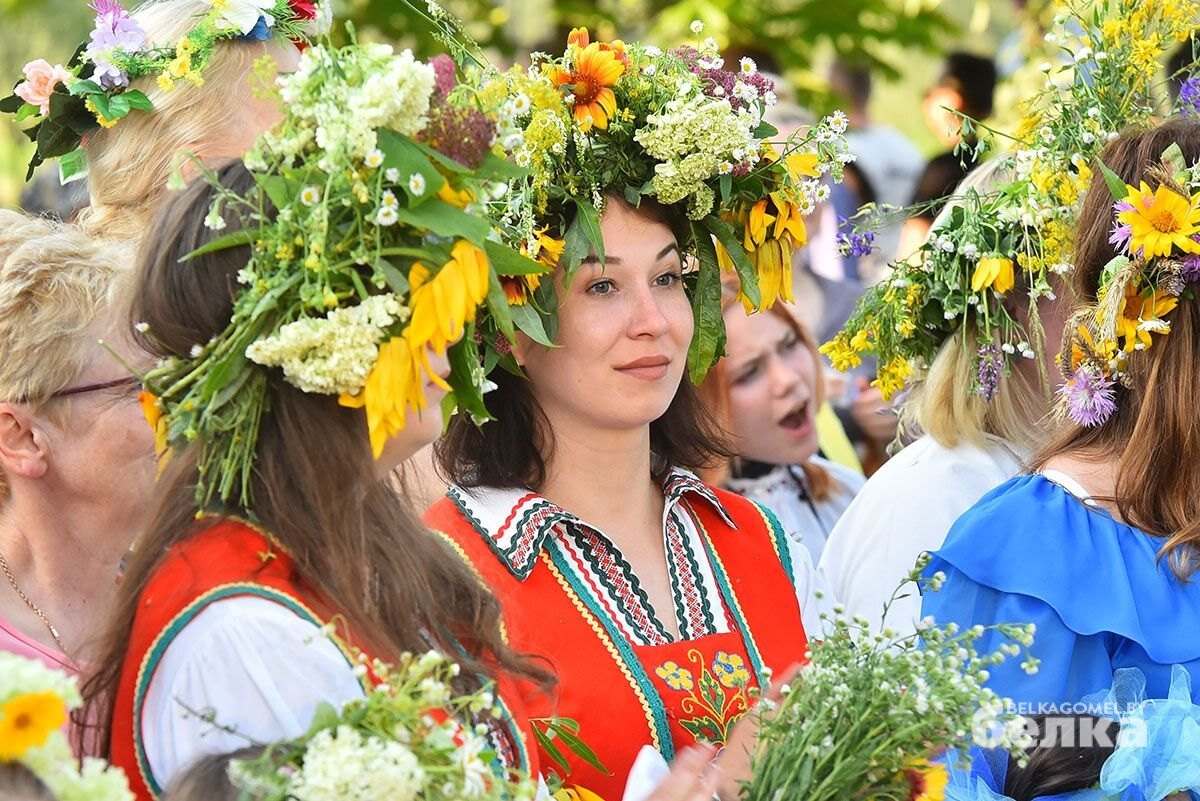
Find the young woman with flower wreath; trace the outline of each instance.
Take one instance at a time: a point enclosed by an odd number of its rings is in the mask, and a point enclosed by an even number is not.
[[[274,76],[294,71],[299,55],[298,44],[329,20],[318,21],[316,3],[300,0],[147,0],[129,12],[119,0],[94,0],[95,25],[89,39],[65,65],[38,59],[26,65],[12,96],[0,101],[0,110],[37,121],[26,133],[37,145],[29,171],[44,161],[59,159],[63,177],[87,178],[90,201],[78,220],[92,235],[136,242],[145,234],[176,168],[194,176],[194,168],[180,159],[185,152],[210,165],[241,156],[260,133],[281,118],[277,100],[270,91]]]
[[[1037,473],[1003,483],[960,518],[925,571],[942,588],[925,596],[922,611],[942,622],[968,626],[1004,620],[1031,621],[1038,627],[1027,668],[1037,668],[1033,677],[1006,663],[993,670],[990,685],[999,693],[1027,703],[1071,704],[1110,685],[1115,670],[1132,666],[1144,672],[1147,697],[1165,698],[1175,664],[1191,673],[1192,701],[1200,697],[1200,640],[1200,586],[1192,579],[1200,562],[1197,451],[1194,399],[1200,391],[1196,362],[1200,331],[1200,308],[1195,301],[1200,225],[1200,123],[1187,116],[1171,119],[1152,129],[1126,132],[1100,154],[1108,179],[1096,178],[1085,199],[1077,231],[1075,287],[1084,304],[1069,323],[1060,365],[1068,379],[1061,391],[1063,425],[1032,461]]]
[[[648,745],[669,760],[692,743],[722,744],[723,796],[733,797],[746,773],[754,726],[747,720],[770,677],[803,660],[806,636],[801,614],[812,602],[811,563],[803,549],[791,545],[769,510],[704,483],[689,471],[729,452],[686,375],[697,382],[722,350],[721,264],[740,274],[742,300],[756,309],[790,295],[790,252],[805,242],[803,215],[812,209],[818,169],[836,170],[845,142],[828,122],[812,128],[803,144],[775,149],[761,115],[774,96],[750,59],[727,71],[713,41],[667,53],[650,45],[592,41],[585,30],[575,30],[563,57],[481,80],[477,96],[500,103],[501,141],[528,174],[510,181],[502,218],[526,225],[529,251],[557,266],[549,277],[505,282],[514,317],[533,315],[547,325],[500,353],[487,406],[500,420],[479,427],[457,418],[435,448],[452,487],[424,519],[450,539],[499,596],[511,646],[544,657],[559,682],[552,697],[528,686],[530,709],[576,719],[610,775],[570,756],[571,780],[605,798],[617,798],[641,749]],[[480,330],[486,342],[496,329],[485,318]]]

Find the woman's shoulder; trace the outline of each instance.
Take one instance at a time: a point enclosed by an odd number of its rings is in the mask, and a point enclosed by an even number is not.
[[[1104,510],[1088,506],[1059,485],[1036,473],[1011,479],[984,496],[955,523],[941,548],[935,552],[925,574],[953,569],[975,584],[1002,593],[1032,597],[1051,607],[1067,627],[1082,635],[1113,633],[1139,643],[1155,661],[1170,663],[1200,658],[1200,642],[1178,634],[1200,628],[1200,584],[1180,581],[1166,560],[1158,557],[1165,540],[1120,522]]]

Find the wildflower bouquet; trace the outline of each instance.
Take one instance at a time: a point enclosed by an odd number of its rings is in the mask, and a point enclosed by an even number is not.
[[[63,672],[48,668],[40,662],[0,651],[0,763],[15,762],[27,768],[39,778],[60,801],[133,801],[124,772],[99,759],[85,757],[80,763],[74,756],[62,730],[70,711],[83,703],[74,681]]]
[[[451,688],[459,666],[435,651],[420,655],[405,655],[395,667],[376,661],[369,666],[360,654],[359,672],[371,672],[378,683],[365,698],[349,702],[340,712],[327,705],[320,706],[308,731],[299,738],[268,746],[260,758],[231,762],[230,780],[241,789],[243,798],[258,801],[452,801],[463,799],[520,801],[532,799],[537,788],[524,776],[510,775],[511,766],[502,765],[488,739],[489,723],[503,716],[490,691],[456,696]]]
[[[825,173],[840,181],[842,164],[852,159],[844,141],[845,115],[834,115],[777,148],[770,140],[778,131],[763,121],[764,111],[776,102],[772,83],[747,57],[734,69],[727,69],[712,38],[668,52],[648,44],[592,41],[586,29],[575,29],[561,57],[534,54],[531,69],[482,70],[472,83],[482,106],[495,110],[500,122],[499,140],[514,162],[529,172],[511,183],[505,201],[489,207],[494,219],[514,228],[529,255],[563,266],[567,279],[591,251],[603,260],[604,250],[599,224],[608,196],[621,198],[635,206],[650,198],[677,214],[687,231],[680,249],[698,257],[698,267],[688,278],[698,327],[689,352],[690,377],[697,382],[723,350],[724,330],[720,308],[720,270],[737,271],[747,309],[768,308],[779,298],[791,300],[791,253],[807,242],[803,218],[831,191],[821,178]],[[517,308],[532,302],[551,328],[556,306],[551,283],[521,278],[506,284],[509,300]],[[691,27],[698,37],[704,27],[697,21]]]
[[[973,741],[988,748],[1004,747],[1015,754],[1028,743],[1024,719],[1009,712],[1009,702],[983,686],[988,667],[1020,653],[1032,643],[1033,627],[1010,624],[989,627],[1009,640],[994,653],[979,656],[974,646],[988,630],[979,625],[961,633],[953,623],[943,628],[925,620],[915,634],[899,637],[888,631],[874,635],[866,619],[839,617],[827,620],[823,638],[809,641],[808,659],[777,707],[763,714],[751,779],[743,788],[746,801],[801,799],[808,801],[842,801],[848,799],[941,801],[947,778],[945,766],[930,761],[945,748]],[[1037,664],[1030,656],[1023,666],[1032,673]],[[944,577],[935,576],[930,583],[934,589]],[[922,565],[909,578],[915,581]]]
[[[80,141],[91,129],[111,127],[132,111],[151,112],[152,104],[144,92],[131,88],[131,82],[146,76],[155,76],[160,90],[171,91],[180,80],[197,86],[218,42],[236,39],[263,41],[277,34],[299,42],[306,36],[305,25],[317,18],[317,4],[303,0],[211,0],[209,9],[197,17],[195,25],[174,44],[151,43],[138,21],[127,12],[119,0],[95,0],[90,7],[96,12],[95,25],[88,42],[80,46],[65,67],[39,59],[26,64],[13,94],[0,101],[0,113],[15,113],[17,122],[33,117],[38,123],[24,132],[37,146],[28,168],[27,180],[37,166],[50,158],[59,157],[63,181],[87,169]],[[324,14],[322,23],[328,28],[328,15]]]
[[[1100,150],[1122,128],[1151,120],[1157,109],[1151,80],[1160,57],[1189,34],[1200,11],[1197,0],[1100,0],[1096,2],[1062,2],[1047,37],[1064,55],[1059,65],[1042,64],[1046,77],[1043,90],[1027,102],[1022,122],[1010,138],[1015,148],[995,158],[994,170],[974,188],[961,188],[916,255],[893,264],[889,275],[866,294],[841,332],[821,349],[837,369],[845,371],[861,364],[862,354],[875,354],[879,361],[878,386],[887,398],[903,387],[912,372],[927,368],[946,339],[961,331],[963,347],[972,349],[975,363],[974,391],[990,401],[1017,359],[1039,359],[1045,379],[1044,338],[1036,304],[1042,297],[1053,299],[1052,277],[1070,274],[1074,226]],[[1028,325],[1019,321],[1013,291],[1027,295]],[[964,119],[964,130],[982,129],[981,146],[995,141],[997,133]]]
[[[550,269],[506,247],[478,207],[501,183],[519,172],[490,151],[496,123],[476,108],[456,102],[454,65],[447,59],[426,65],[385,45],[353,45],[339,49],[319,44],[304,51],[297,72],[278,79],[283,122],[262,136],[245,159],[259,190],[243,198],[219,187],[206,225],[219,230],[235,219],[238,227],[197,252],[252,244],[229,326],[209,343],[196,343],[188,357],[167,359],[143,378],[150,392],[143,397],[148,419],[160,434],[160,446],[200,441],[198,503],[204,509],[213,499],[246,505],[259,423],[266,403],[267,368],[280,368],[285,379],[302,391],[336,396],[344,406],[364,408],[372,447],[378,458],[387,439],[405,426],[406,412],[424,410],[426,380],[452,391],[449,404],[484,419],[482,358],[472,333],[478,307],[486,303],[498,328],[511,337],[515,327],[498,276],[536,274]],[[451,371],[447,378],[431,367],[429,355],[448,353]]]
[[[1067,325],[1062,359],[1069,358],[1068,379],[1060,390],[1061,410],[1077,424],[1089,427],[1101,425],[1117,410],[1116,387],[1128,381],[1129,359],[1172,331],[1167,317],[1181,299],[1193,300],[1200,276],[1200,164],[1187,165],[1179,146],[1171,145],[1150,173],[1158,187],[1152,191],[1144,180],[1136,187],[1128,185],[1102,165],[1105,179],[1114,198],[1112,243],[1119,253],[1103,269],[1096,302],[1079,310]]]

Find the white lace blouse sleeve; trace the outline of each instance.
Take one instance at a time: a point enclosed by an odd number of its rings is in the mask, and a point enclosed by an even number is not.
[[[802,544],[790,538],[786,538],[789,553],[792,563],[796,595],[800,605],[803,626],[808,639],[815,639],[823,629],[820,617],[823,612],[832,616],[833,608],[837,602],[823,577],[815,569],[809,549]]]
[[[183,769],[200,756],[228,753],[250,745],[295,737],[307,730],[317,705],[323,701],[339,706],[364,694],[344,654],[314,625],[278,603],[264,598],[241,596],[213,602],[188,623],[170,643],[149,684],[141,715],[142,739],[153,778],[162,789]]]

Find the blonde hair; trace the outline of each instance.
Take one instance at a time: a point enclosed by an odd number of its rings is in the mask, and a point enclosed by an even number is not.
[[[990,402],[974,391],[978,329],[972,322],[951,334],[941,346],[936,357],[924,374],[910,381],[908,395],[900,409],[900,429],[903,435],[929,434],[943,447],[952,448],[964,442],[980,447],[984,447],[988,435],[997,437],[1025,450],[1033,450],[1042,439],[1044,418],[1049,410],[1050,390],[1046,369],[1039,370],[1043,380],[1033,382],[1023,371],[1014,369],[999,382],[997,391]],[[970,190],[985,194],[1011,179],[1001,158],[985,163],[968,174],[931,226],[929,236],[935,235]],[[1044,352],[1044,340],[1035,305],[1031,307],[1030,339],[1038,352]]]
[[[74,380],[86,367],[85,333],[99,311],[111,309],[120,297],[130,271],[131,256],[113,244],[98,244],[75,226],[0,209],[0,341],[5,343],[4,357],[0,361],[0,402],[28,402],[35,412],[48,397]],[[0,470],[0,504],[7,500],[8,484]]]
[[[195,86],[181,81],[169,92],[160,88],[152,75],[135,80],[131,86],[144,92],[153,104],[152,112],[132,112],[111,129],[98,129],[88,134],[84,146],[88,162],[88,184],[92,205],[81,214],[78,222],[94,235],[137,241],[147,229],[168,184],[178,152],[191,152],[200,157],[210,156],[229,135],[252,96],[251,78],[257,60],[270,52],[271,43],[233,41],[217,43],[213,56],[203,71],[203,85]],[[133,13],[153,44],[172,45],[196,24],[196,17],[209,9],[209,0],[149,0]]]

